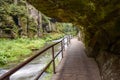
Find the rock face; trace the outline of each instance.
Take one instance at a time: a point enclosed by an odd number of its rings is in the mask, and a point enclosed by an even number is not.
[[[101,71],[101,74],[103,78],[103,80],[120,80],[120,76],[119,78],[120,72],[120,32],[120,0],[68,0],[50,0],[46,1],[42,0],[28,0],[28,2],[35,6],[38,9],[47,15],[55,18],[59,21],[64,21],[73,22],[73,23],[78,25],[81,30],[81,31],[83,34],[83,40],[86,46],[87,51],[89,52],[88,55],[94,57],[98,63]]]
[[[26,3],[26,2],[21,0],[17,1],[19,0],[15,0],[15,4],[13,0],[6,0],[4,1],[0,1],[0,37],[5,38],[16,38],[24,36],[24,37],[28,36],[28,33],[33,36],[33,33],[34,35],[36,31],[36,27],[37,25],[35,21],[31,15],[33,15],[28,13],[28,9],[29,5],[27,8]],[[35,8],[34,11],[35,13]]]
[[[120,78],[119,74],[120,76],[120,58],[119,60],[120,56],[118,55],[119,56],[109,53],[108,55],[108,52],[102,52],[101,54],[96,57],[98,58],[96,58],[99,64],[100,70],[101,68],[101,74],[102,72],[101,76],[103,80],[119,80]]]
[[[4,1],[0,1],[0,38],[10,38],[27,37],[40,37],[40,34],[41,36],[43,32],[48,32],[46,33],[56,31],[56,22],[52,23],[54,22],[50,21],[51,18],[48,17],[36,9],[35,7],[23,0],[15,0],[15,3],[14,0],[6,0]],[[44,26],[43,25],[43,24],[48,24]]]

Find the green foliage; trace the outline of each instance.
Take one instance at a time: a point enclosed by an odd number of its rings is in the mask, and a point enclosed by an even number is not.
[[[45,41],[41,39],[28,39],[30,38],[26,39],[21,38],[13,40],[5,39],[0,39],[0,66],[8,64],[10,62],[18,62],[24,60],[24,56],[25,57],[31,54],[32,50],[36,49],[40,49],[39,48],[44,46]],[[22,59],[19,59],[20,58]]]
[[[11,4],[13,1],[14,0],[0,0],[0,5],[5,5],[7,3]]]
[[[52,73],[48,73],[41,79],[44,80],[50,80],[52,76]]]
[[[3,32],[4,33],[2,34],[4,38],[6,36],[4,35],[10,36],[15,38],[19,36],[18,33],[19,29],[17,24],[16,26],[14,19],[13,21],[13,16],[18,16],[19,19],[23,17],[26,18],[28,16],[26,6],[22,4],[17,5],[12,3],[14,2],[11,0],[2,0],[1,2],[0,0],[1,5],[0,6],[0,28]]]
[[[0,66],[6,66],[12,64],[10,63],[15,63],[23,61],[26,57],[31,56],[29,55],[33,52],[32,51],[40,49],[40,47],[43,47],[46,41],[47,42],[53,40],[59,39],[60,38],[64,36],[64,34],[54,33],[47,33],[49,34],[45,34],[43,38],[39,39],[41,38],[20,38],[11,40],[9,39],[0,39]]]
[[[58,30],[56,31],[61,32],[67,35],[76,35],[77,33],[77,28],[75,26],[74,27],[72,23],[57,23],[57,28]]]
[[[38,26],[35,22],[33,18],[29,17],[29,23],[28,27],[29,25],[29,30],[34,32],[37,33],[37,26]]]
[[[2,14],[3,12],[5,16],[5,14],[8,15],[15,15],[22,16],[26,15],[27,10],[25,6],[25,5],[20,4],[22,5],[17,5],[9,2],[12,2],[8,0],[9,1],[2,1],[4,0],[0,1],[1,5],[0,6],[0,11]]]
[[[61,38],[66,34],[60,33],[47,33],[49,34],[45,34],[43,37],[43,39],[47,41],[56,40]]]
[[[19,5],[21,6],[17,6],[14,4],[12,4],[7,7],[9,7],[8,10],[7,10],[9,14],[13,15],[24,16],[24,17],[28,14],[26,13],[27,11],[27,10],[25,6]]]
[[[51,64],[46,71],[47,74],[46,75],[43,79],[44,80],[50,80],[52,76],[53,72],[53,65]],[[60,61],[59,62],[58,56],[55,60],[55,63],[56,67],[57,67]]]
[[[71,25],[67,24],[67,23],[64,25],[60,23],[61,27],[57,26],[58,31],[51,33],[47,33],[43,34],[42,39],[37,38],[33,38],[37,35],[37,25],[38,25],[34,19],[28,14],[26,6],[26,2],[21,0],[17,2],[19,3],[14,5],[13,0],[0,0],[0,28],[3,32],[3,35],[11,36],[16,39],[12,40],[6,39],[0,39],[0,66],[3,66],[9,63],[10,62],[18,62],[24,60],[24,57],[28,56],[34,50],[38,49],[42,46],[43,46],[46,41],[56,40],[57,39],[61,38],[66,34],[71,34],[73,32],[74,34],[74,30]],[[19,35],[20,30],[22,30],[22,35],[30,37],[31,38],[19,38],[23,36]],[[20,25],[16,24],[15,19],[14,21],[13,17],[16,17],[16,15],[19,21]],[[46,19],[42,21],[44,22],[48,22],[49,18],[44,15],[43,14],[44,19]],[[21,58],[21,60],[17,59],[20,58]],[[69,31],[68,29],[69,26]],[[28,26],[28,30],[27,28]]]

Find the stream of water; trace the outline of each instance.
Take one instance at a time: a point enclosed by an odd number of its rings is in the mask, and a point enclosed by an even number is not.
[[[52,58],[51,51],[51,49],[48,50],[43,54],[39,56],[25,66],[16,72],[12,75],[10,76],[10,80],[34,80],[34,79],[37,75],[46,65]],[[55,46],[55,51],[56,53],[60,50],[61,46],[61,44],[59,44]],[[9,70],[5,70],[1,69],[0,71],[0,75],[1,75],[7,72]],[[61,58],[61,53],[58,57],[59,61]],[[40,77],[44,77],[47,73],[45,73]],[[54,42],[58,42],[60,40],[54,40],[56,41],[52,41]],[[67,42],[67,39],[65,39],[64,42]],[[41,78],[40,80],[42,80]]]

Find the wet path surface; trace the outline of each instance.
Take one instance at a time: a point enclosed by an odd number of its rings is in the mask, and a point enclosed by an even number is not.
[[[81,42],[74,38],[74,39],[71,40],[71,44],[70,45],[65,53],[64,58],[61,62],[59,66],[58,66],[56,70],[56,74],[54,74],[51,80],[101,80],[100,77],[99,70],[97,65],[94,59],[92,58],[87,57],[87,55],[85,53],[84,49],[84,45],[81,43],[83,42]]]

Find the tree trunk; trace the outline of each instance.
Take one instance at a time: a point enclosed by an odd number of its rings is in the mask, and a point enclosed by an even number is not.
[[[38,10],[38,19],[37,20],[38,24],[37,31],[38,37],[41,37],[42,35],[42,33],[40,31],[40,27],[42,27],[42,17],[40,12]]]
[[[27,17],[27,18],[26,31],[27,37],[29,37],[29,17]],[[28,7],[30,7],[27,5],[30,5],[26,2],[27,13],[30,14]]]

